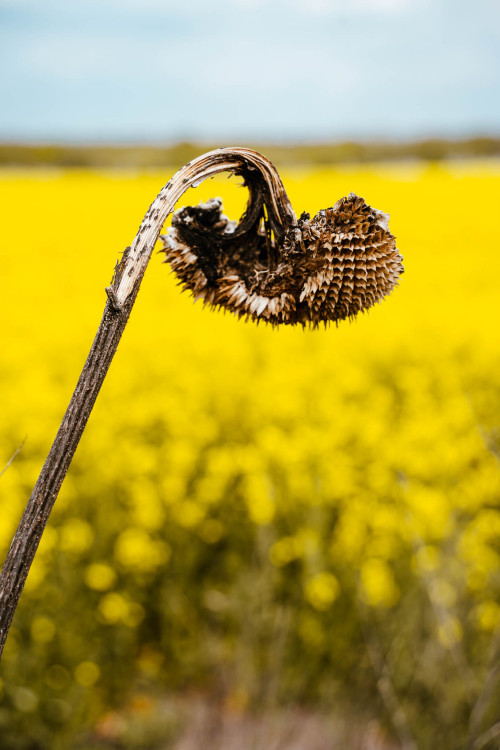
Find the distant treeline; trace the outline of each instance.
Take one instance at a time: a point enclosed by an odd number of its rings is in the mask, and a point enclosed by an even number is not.
[[[409,142],[378,141],[283,145],[261,143],[245,144],[265,154],[276,164],[297,166],[304,165],[326,165],[350,162],[365,163],[378,161],[415,159],[432,161],[461,158],[484,158],[500,156],[500,137],[476,137],[461,140],[431,139]],[[137,168],[174,167],[183,165],[199,154],[224,144],[204,144],[185,142],[170,146],[124,145],[92,145],[24,144],[6,143],[0,144],[0,166],[25,166],[85,167]]]

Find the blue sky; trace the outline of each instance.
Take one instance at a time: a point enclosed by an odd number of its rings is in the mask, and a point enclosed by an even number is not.
[[[438,135],[500,134],[500,0],[251,0],[0,0],[0,140],[25,141],[171,142],[190,138],[219,142],[260,140],[324,140],[382,137],[408,138]]]

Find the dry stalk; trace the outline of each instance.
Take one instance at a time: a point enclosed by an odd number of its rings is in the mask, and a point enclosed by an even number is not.
[[[167,258],[184,285],[212,304],[229,308],[238,314],[273,323],[312,324],[351,317],[380,299],[392,289],[402,271],[401,259],[388,228],[386,215],[367,206],[362,199],[352,195],[318,214],[311,222],[305,213],[297,220],[278,173],[265,157],[247,148],[223,148],[201,155],[177,172],[161,191],[148,210],[133,242],[117,265],[111,286],[106,289],[108,298],[98,331],[69,405],[20,522],[0,575],[0,655],[41,536],[128,320],[145,271],[162,226],[184,191],[219,172],[233,172],[242,176],[250,194],[247,210],[238,225],[228,223],[220,211],[220,201],[181,211],[174,219],[174,228],[166,240]]]
[[[405,712],[394,685],[389,664],[384,652],[374,625],[370,626],[366,605],[362,601],[359,591],[359,581],[357,587],[357,597],[358,613],[368,655],[377,679],[377,687],[400,743],[402,750],[420,750]]]

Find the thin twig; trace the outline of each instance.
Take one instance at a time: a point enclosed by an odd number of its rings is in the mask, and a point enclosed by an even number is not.
[[[494,634],[491,643],[487,669],[486,674],[481,691],[472,709],[470,718],[469,729],[469,737],[468,748],[470,750],[484,746],[476,744],[488,733],[485,732],[479,736],[481,732],[481,726],[487,709],[498,690],[500,683],[500,626]],[[498,729],[500,726],[500,722],[494,725]]]
[[[500,625],[498,625],[491,639],[486,674],[481,689],[471,710],[469,726],[468,750],[478,750],[483,747],[492,739],[500,734],[500,722],[495,723],[490,729],[482,732],[482,724],[486,711],[497,691],[500,684]],[[479,434],[485,447],[491,454],[497,463],[500,464],[500,451],[490,431],[481,423],[480,418],[473,405],[471,397],[467,393],[467,399],[471,413],[476,423]]]
[[[418,746],[402,704],[398,696],[392,680],[389,665],[385,656],[377,634],[374,628],[370,629],[367,622],[366,609],[358,592],[357,599],[358,611],[367,652],[377,679],[377,688],[389,714],[403,750],[419,750]]]
[[[409,531],[412,536],[414,555],[419,574],[423,583],[436,621],[444,633],[450,621],[450,614],[442,598],[437,599],[431,594],[432,584],[437,580],[429,568],[425,569],[420,559],[419,551],[426,555],[425,548],[425,542],[417,532],[412,512],[408,508],[405,517]],[[450,654],[466,700],[470,708],[472,708],[475,692],[474,676],[467,658],[466,652],[460,640],[452,638],[447,646],[443,646]]]
[[[473,750],[481,750],[491,741],[495,739],[500,736],[500,722],[498,722],[485,732],[474,742],[473,746]]]
[[[25,437],[4,467],[0,472],[0,477],[4,474],[13,462],[22,449],[23,446],[25,442],[26,438]]]

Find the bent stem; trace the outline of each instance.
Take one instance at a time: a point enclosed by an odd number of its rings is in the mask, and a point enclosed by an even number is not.
[[[0,577],[0,658],[14,614],[44,529],[122,335],[127,323],[148,263],[162,226],[184,192],[197,183],[220,172],[231,171],[243,176],[250,189],[250,195],[247,213],[255,212],[254,202],[265,201],[271,213],[273,228],[277,231],[286,224],[296,224],[296,218],[279,176],[272,164],[260,154],[246,148],[225,148],[209,152],[192,161],[176,173],[161,191],[148,210],[132,244],[125,252],[116,268],[111,286],[106,289],[108,298],[100,325],[69,405],[26,507],[5,561]]]

